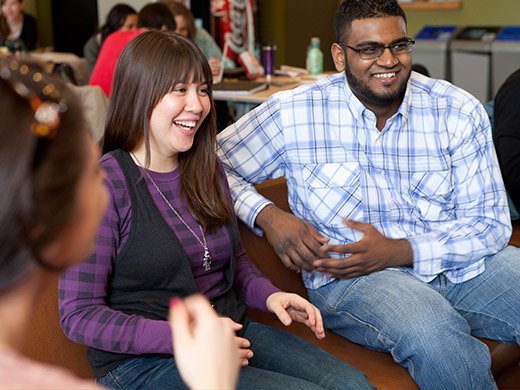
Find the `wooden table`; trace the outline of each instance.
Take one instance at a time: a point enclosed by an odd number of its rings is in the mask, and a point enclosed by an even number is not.
[[[223,101],[234,103],[235,111],[235,120],[239,119],[242,116],[258,105],[264,102],[273,94],[277,92],[293,89],[305,83],[311,82],[315,80],[315,78],[305,78],[273,77],[271,80],[267,89],[258,92],[247,94],[227,93],[223,91],[213,91],[213,99]],[[266,82],[265,78],[258,78],[254,81]],[[232,82],[232,79],[228,79],[227,82]]]
[[[268,88],[251,94],[233,93],[227,93],[223,91],[214,91],[213,96],[214,100],[219,100],[242,103],[255,104],[260,104],[267,100],[274,93],[295,88],[302,83],[300,79],[295,79],[293,80],[280,81],[274,80],[269,84]],[[263,79],[256,79],[255,81],[263,82]],[[225,80],[228,82],[232,82],[232,80]]]
[[[75,84],[80,85],[87,85],[90,75],[84,58],[79,57],[72,53],[50,52],[32,52],[28,54],[28,58],[36,61],[42,64],[42,65],[46,71],[53,72],[56,66],[62,64],[68,64],[71,68],[73,73]],[[64,81],[70,81],[69,79]]]

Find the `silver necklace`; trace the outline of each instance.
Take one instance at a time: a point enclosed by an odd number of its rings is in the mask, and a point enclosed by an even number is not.
[[[210,253],[208,248],[206,238],[202,226],[198,224],[202,237],[202,241],[199,237],[191,228],[172,205],[165,196],[146,169],[143,166],[143,170],[145,174],[151,182],[159,194],[169,207],[171,210],[183,224],[192,234],[200,244],[204,251],[204,256],[202,265],[206,272],[211,269],[212,261]],[[142,167],[142,164],[141,163],[134,153],[130,153],[136,162]]]

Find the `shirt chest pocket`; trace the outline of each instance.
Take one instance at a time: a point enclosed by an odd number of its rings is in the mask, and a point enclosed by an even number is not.
[[[313,219],[318,223],[330,226],[344,226],[342,218],[346,217],[355,220],[360,220],[363,214],[362,208],[361,173],[359,165],[355,162],[349,163],[308,164],[303,166],[302,176],[306,186],[306,196],[308,211]]]
[[[410,194],[414,208],[419,211],[420,215],[426,220],[438,221],[446,218],[446,214],[451,208],[453,191],[451,170],[443,170],[427,172],[416,172],[412,174],[410,182]]]

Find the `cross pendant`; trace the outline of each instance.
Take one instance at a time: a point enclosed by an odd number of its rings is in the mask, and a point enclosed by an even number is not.
[[[208,250],[206,248],[204,252],[203,266],[206,272],[207,271],[211,269],[211,257]]]

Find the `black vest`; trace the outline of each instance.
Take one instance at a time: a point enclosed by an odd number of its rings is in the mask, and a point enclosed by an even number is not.
[[[109,280],[106,302],[111,309],[118,310],[130,315],[136,315],[155,320],[167,320],[171,297],[184,297],[197,292],[189,261],[177,237],[162,217],[152,199],[145,182],[129,154],[118,149],[111,154],[118,162],[125,177],[132,205],[132,216],[129,238],[115,259]],[[232,287],[235,274],[236,262],[235,250],[237,239],[237,232],[233,225],[226,227],[231,238],[230,259],[225,274],[222,291],[212,300],[215,310],[224,316],[231,317],[234,321],[247,325],[245,314],[246,306],[236,296]],[[103,377],[127,359],[137,355],[115,353],[89,347],[88,359],[96,378]]]

